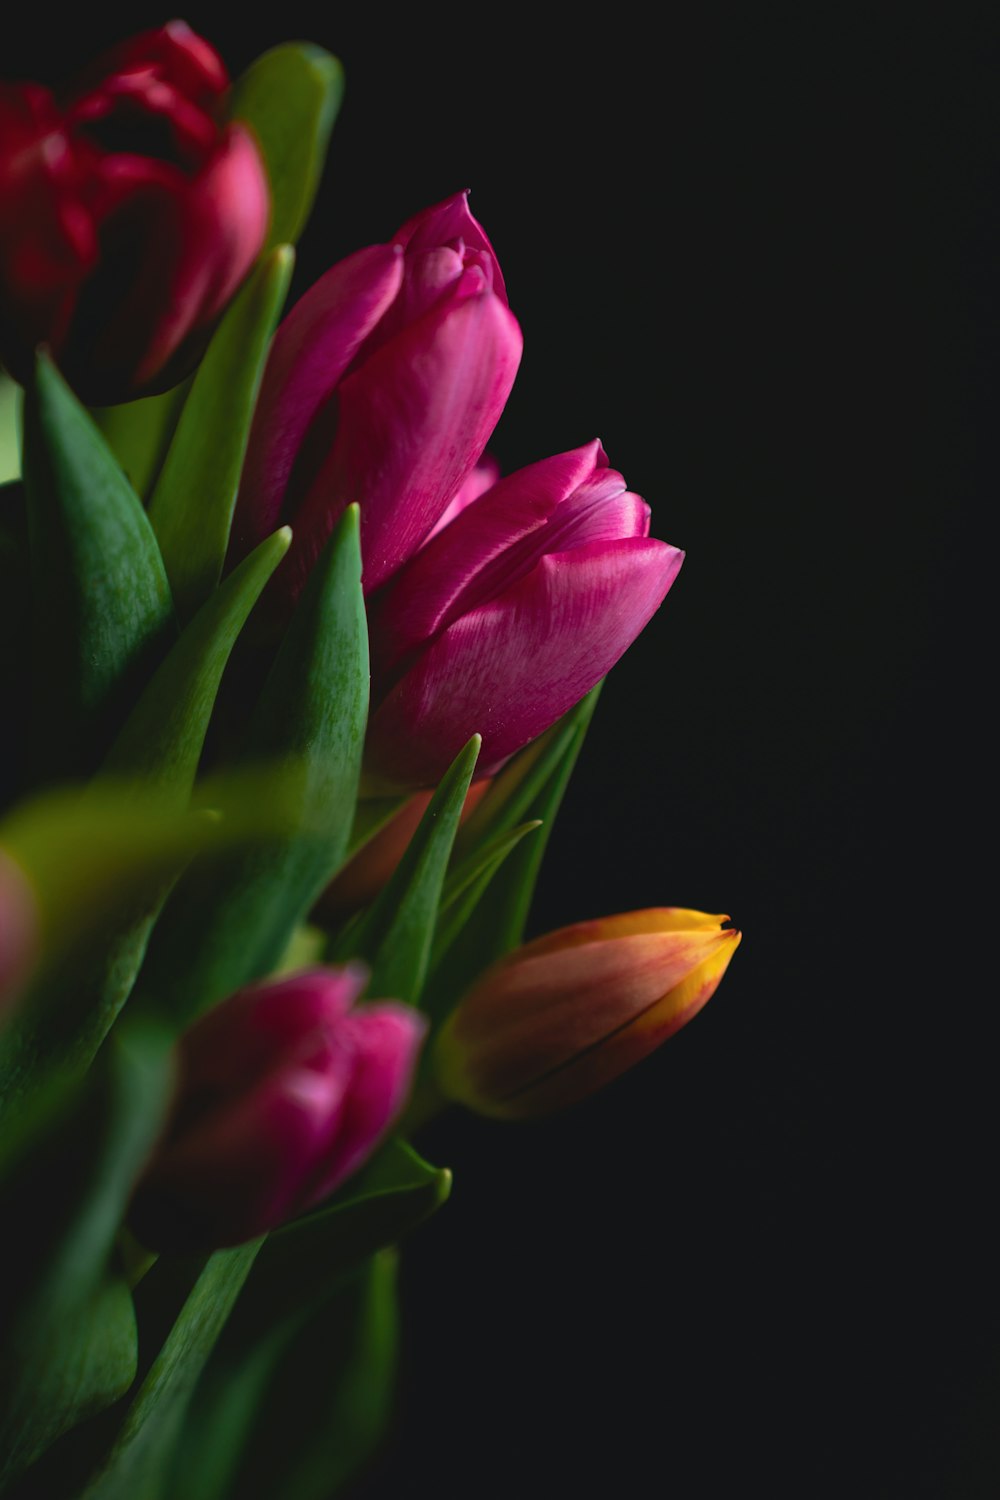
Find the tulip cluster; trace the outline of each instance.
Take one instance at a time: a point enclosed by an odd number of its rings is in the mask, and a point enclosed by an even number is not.
[[[220,126],[216,117],[229,82],[224,66],[210,45],[179,20],[135,37],[100,60],[60,99],[36,83],[0,86],[0,358],[18,378],[25,378],[38,343],[48,344],[69,380],[87,401],[108,403],[169,386],[185,375],[204,347],[209,331],[256,258],[264,241],[269,215],[268,185],[252,136],[238,125]]]
[[[491,241],[458,192],[330,268],[279,323],[294,235],[310,204],[336,102],[337,62],[306,43],[275,47],[230,90],[218,54],[180,21],[121,44],[59,95],[30,82],[0,86],[0,360],[25,389],[22,481],[6,486],[0,514],[0,595],[12,578],[29,597],[24,646],[0,655],[0,701],[24,702],[24,743],[39,746],[38,763],[0,790],[0,1105],[14,1116],[0,1198],[24,1271],[0,1280],[14,1333],[0,1355],[0,1483],[40,1494],[66,1460],[74,1479],[51,1493],[152,1494],[169,1468],[176,1493],[242,1493],[238,1456],[204,1449],[264,1421],[276,1383],[303,1379],[297,1339],[337,1306],[337,1389],[368,1392],[385,1351],[360,1347],[360,1386],[346,1329],[389,1324],[364,1301],[388,1249],[444,1199],[447,1173],[422,1161],[403,1137],[448,1102],[503,1119],[530,1118],[577,1103],[653,1052],[713,995],[741,939],[727,917],[677,908],[648,909],[570,926],[520,946],[545,842],[604,677],[650,621],[676,580],[684,553],[650,534],[651,513],[595,439],[502,475],[488,449],[517,375],[523,339]],[[59,790],[43,750],[78,721],[89,733],[60,738]],[[177,386],[206,356],[192,381],[163,403],[132,400]],[[245,1275],[248,1299],[218,1338]],[[185,1429],[187,1391],[206,1406]],[[342,1469],[308,1488],[333,1494]],[[50,1202],[26,1206],[42,1179]]]

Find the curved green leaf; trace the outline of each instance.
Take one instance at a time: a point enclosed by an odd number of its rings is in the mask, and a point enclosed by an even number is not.
[[[217,862],[199,865],[181,880],[156,928],[139,982],[145,995],[184,1022],[235,988],[274,969],[319,892],[344,859],[353,818],[367,715],[369,681],[366,619],[362,594],[358,511],[355,505],[345,514],[313,571],[255,709],[246,750],[247,761],[283,767],[297,787],[297,814],[294,831]]]
[[[34,613],[34,670],[39,687],[34,728],[37,774],[62,778],[90,770],[118,727],[142,683],[161,658],[175,630],[170,592],[156,540],[142,506],[96,427],[48,359],[41,354],[25,406],[25,473]]]
[[[269,342],[286,296],[295,254],[289,245],[279,245],[259,265],[226,312],[195,375],[149,505],[149,517],[158,538],[178,613],[185,620],[208,598],[221,576],[229,539],[233,511],[254,408]]]
[[[229,116],[248,125],[257,139],[269,179],[272,209],[267,245],[296,242],[309,216],[324,164],[328,141],[343,95],[343,71],[338,60],[323,49],[310,43],[288,42],[271,49],[256,60],[231,89]]]
[[[360,957],[371,969],[369,993],[419,1004],[429,962],[446,869],[481,744],[481,735],[474,735],[447,770],[393,875],[373,904],[330,942],[326,958],[334,963]]]

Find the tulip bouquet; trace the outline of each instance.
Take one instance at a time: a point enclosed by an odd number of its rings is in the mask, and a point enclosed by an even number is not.
[[[283,316],[296,238],[309,212],[341,90],[337,61],[312,45],[278,45],[232,85],[212,46],[178,21],[125,42],[59,93],[25,81],[0,87],[0,358],[9,374],[1,408],[18,427],[0,497],[0,671],[7,716],[0,790],[0,1187],[8,1264],[0,1285],[0,1492],[20,1497],[324,1497],[340,1492],[377,1444],[391,1401],[396,1246],[448,1196],[449,1173],[424,1161],[407,1139],[452,1102],[502,1118],[529,1118],[582,1099],[653,1050],[711,997],[740,939],[726,917],[662,907],[587,922],[523,943],[543,851],[604,677],[665,599],[683,554],[649,535],[650,512],[594,441],[501,476],[487,449],[517,373],[522,338],[491,243],[459,192],[335,265]],[[281,1390],[282,1433],[270,1429]]]

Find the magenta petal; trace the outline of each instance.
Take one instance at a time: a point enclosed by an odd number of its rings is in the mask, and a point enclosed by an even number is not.
[[[465,509],[495,484],[500,479],[500,469],[496,460],[489,456],[484,456],[476,466],[443,513],[429,535],[434,536],[453,520]]]
[[[337,1037],[347,1046],[354,1044],[354,1066],[345,1106],[319,1170],[297,1203],[300,1210],[312,1206],[327,1196],[367,1159],[399,1114],[408,1098],[419,1051],[427,1029],[426,1019],[410,1007],[389,1002],[360,1006],[338,1025]]]
[[[434,784],[472,732],[484,735],[478,773],[489,776],[503,760],[541,733],[576,702],[615,664],[658,608],[680,568],[684,554],[661,541],[639,538],[545,556],[534,570],[500,598],[457,620],[424,652],[382,703],[370,722],[368,743],[371,768],[389,778],[412,785]]]
[[[361,345],[398,292],[403,270],[403,255],[397,246],[376,244],[340,261],[307,291],[280,326],[271,349],[254,418],[234,521],[230,561],[238,560],[280,524],[284,495],[295,459],[310,424],[329,399]]]
[[[354,964],[336,968],[323,968],[299,972],[283,980],[267,981],[244,988],[205,1014],[181,1038],[181,1061],[186,1090],[193,1095],[208,1091],[217,1096],[228,1091],[240,1092],[249,1082],[281,1064],[283,1057],[298,1058],[314,1034],[329,1034],[362,993],[367,977],[363,966]]]
[[[459,616],[502,591],[519,576],[517,543],[544,528],[557,507],[592,473],[600,446],[595,442],[532,464],[499,481],[473,504],[465,507],[449,526],[432,536],[402,571],[378,609],[377,624],[372,633],[376,649],[375,671],[387,672],[410,650],[430,640]]]
[[[492,290],[508,306],[508,301],[502,273],[491,243],[481,225],[469,211],[467,191],[463,191],[440,203],[422,211],[404,224],[394,237],[394,243],[404,246],[409,254],[460,241],[465,248],[478,250],[484,253],[490,263],[492,276]]]
[[[338,430],[330,454],[293,519],[295,537],[282,571],[293,596],[300,590],[333,527],[347,505],[357,500],[361,506],[364,579],[369,592],[385,581],[420,544],[474,467],[498,420],[511,389],[523,344],[519,327],[507,308],[489,291],[466,296],[459,289],[387,343],[340,382]]]
[[[308,1059],[303,1064],[276,1069],[254,1089],[222,1103],[213,1113],[199,1118],[160,1149],[153,1166],[144,1179],[133,1206],[131,1221],[139,1237],[153,1248],[209,1248],[240,1243],[276,1226],[293,1212],[303,1186],[331,1135],[335,1134],[344,1115],[354,1062],[351,1050],[326,1048],[314,1067]]]

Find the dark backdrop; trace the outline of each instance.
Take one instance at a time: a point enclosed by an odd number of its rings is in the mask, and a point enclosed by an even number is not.
[[[716,998],[658,1057],[575,1113],[529,1129],[447,1117],[421,1143],[456,1172],[453,1201],[407,1248],[406,1345],[395,1445],[361,1491],[374,1498],[425,1488],[441,1497],[574,1494],[591,1487],[618,1495],[991,1496],[999,1491],[1000,1342],[985,1211],[995,1178],[984,1012],[993,1003],[983,706],[989,701],[985,508],[996,375],[997,23],[987,7],[922,21],[907,8],[682,7],[647,21],[634,6],[610,6],[597,24],[532,12],[286,5],[262,20],[206,3],[186,18],[217,42],[234,72],[278,39],[307,36],[341,55],[349,83],[318,208],[300,251],[300,290],[342,253],[390,235],[409,214],[465,185],[496,246],[527,341],[523,367],[493,447],[507,470],[596,436],[653,510],[655,533],[688,550],[686,566],[664,608],[610,679],[554,838],[535,912],[535,928],[658,902],[729,911],[746,938]],[[19,15],[6,71],[51,78],[119,34],[166,18],[146,5],[67,18]]]

